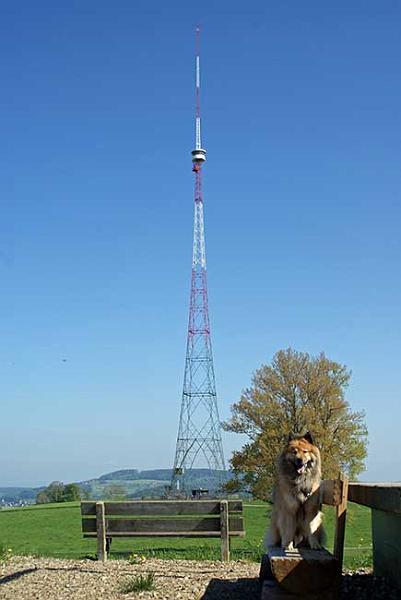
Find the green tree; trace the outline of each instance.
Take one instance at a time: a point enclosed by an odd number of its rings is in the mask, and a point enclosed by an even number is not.
[[[72,501],[77,501],[81,499],[80,488],[78,484],[74,483],[64,485],[61,481],[54,481],[46,488],[38,493],[36,497],[36,504],[53,503]]]
[[[353,412],[344,396],[352,373],[345,366],[327,358],[323,353],[316,357],[290,349],[278,351],[269,365],[264,365],[254,373],[251,387],[244,390],[239,401],[232,406],[232,417],[224,426],[225,430],[247,435],[248,440],[240,450],[234,452],[230,462],[235,478],[226,485],[229,491],[247,489],[259,497],[266,497],[270,492],[274,479],[277,456],[290,432],[299,433],[311,430],[322,455],[323,478],[335,477],[340,470],[355,478],[364,468],[364,460],[367,454],[367,432],[363,412]]]
[[[55,503],[64,501],[63,500],[64,489],[64,485],[62,482],[58,481],[53,481],[55,482],[50,483],[48,487],[46,488],[46,492],[49,498],[49,501]]]
[[[81,494],[79,485],[75,483],[71,483],[64,486],[63,499],[64,502],[77,501],[81,500]]]
[[[47,493],[45,490],[41,490],[36,496],[36,504],[43,504],[51,502]]]

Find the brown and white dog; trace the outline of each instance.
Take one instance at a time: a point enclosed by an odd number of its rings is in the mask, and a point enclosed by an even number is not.
[[[277,479],[273,495],[274,504],[272,514],[270,528],[264,541],[267,547],[280,545],[288,550],[300,545],[307,545],[313,549],[321,549],[324,539],[324,533],[322,525],[320,485],[321,481],[321,466],[320,451],[314,443],[311,433],[307,432],[303,435],[289,437],[287,444],[279,456],[277,464]]]

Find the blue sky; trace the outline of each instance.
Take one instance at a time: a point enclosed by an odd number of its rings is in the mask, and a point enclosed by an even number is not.
[[[193,179],[189,157],[193,144],[194,77],[193,66],[194,26],[202,24],[202,128],[208,159],[204,176],[206,242],[214,355],[221,417],[225,419],[257,367],[271,359],[276,350],[290,346],[314,354],[321,352],[353,369],[347,397],[353,409],[365,409],[371,442],[364,480],[401,480],[399,438],[400,410],[400,57],[400,5],[397,1],[279,2],[169,2],[120,1],[21,2],[4,0],[0,8],[0,63],[1,89],[0,187],[2,214],[0,229],[1,422],[0,486],[86,479],[117,468],[155,468],[172,466],[178,422],[184,362],[191,256]],[[243,442],[240,437],[223,434],[226,457]]]

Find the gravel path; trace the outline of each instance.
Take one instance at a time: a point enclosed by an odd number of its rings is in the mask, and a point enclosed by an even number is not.
[[[128,561],[112,560],[105,564],[89,560],[65,560],[25,557],[14,557],[5,565],[0,565],[0,598],[6,600],[119,600],[135,598],[167,600],[201,600],[258,598],[258,587],[257,580],[259,569],[257,564],[243,561],[227,563],[203,561],[146,560],[142,565],[131,565]],[[155,572],[155,591],[125,594],[120,591],[120,586],[138,574],[145,574],[149,572]]]
[[[118,600],[140,598],[147,600],[155,599],[164,600],[259,600],[258,570],[259,564],[242,561],[226,563],[207,561],[164,560],[148,559],[142,564],[134,565],[122,560],[112,560],[105,564],[89,560],[66,560],[26,557],[13,557],[7,564],[0,564],[0,600]],[[341,600],[397,600],[401,596],[382,580],[374,577],[368,569],[350,573],[344,573]],[[150,592],[122,593],[121,586],[140,574],[145,574],[150,572],[155,573],[155,590]]]

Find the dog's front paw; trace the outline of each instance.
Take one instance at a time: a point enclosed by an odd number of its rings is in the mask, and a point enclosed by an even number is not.
[[[309,544],[311,549],[318,550],[322,549],[322,545],[320,543],[316,538],[312,537],[308,539]]]
[[[285,545],[284,543],[282,547],[287,551],[291,551],[290,552],[294,550],[294,545],[293,541],[290,542],[286,544]]]

